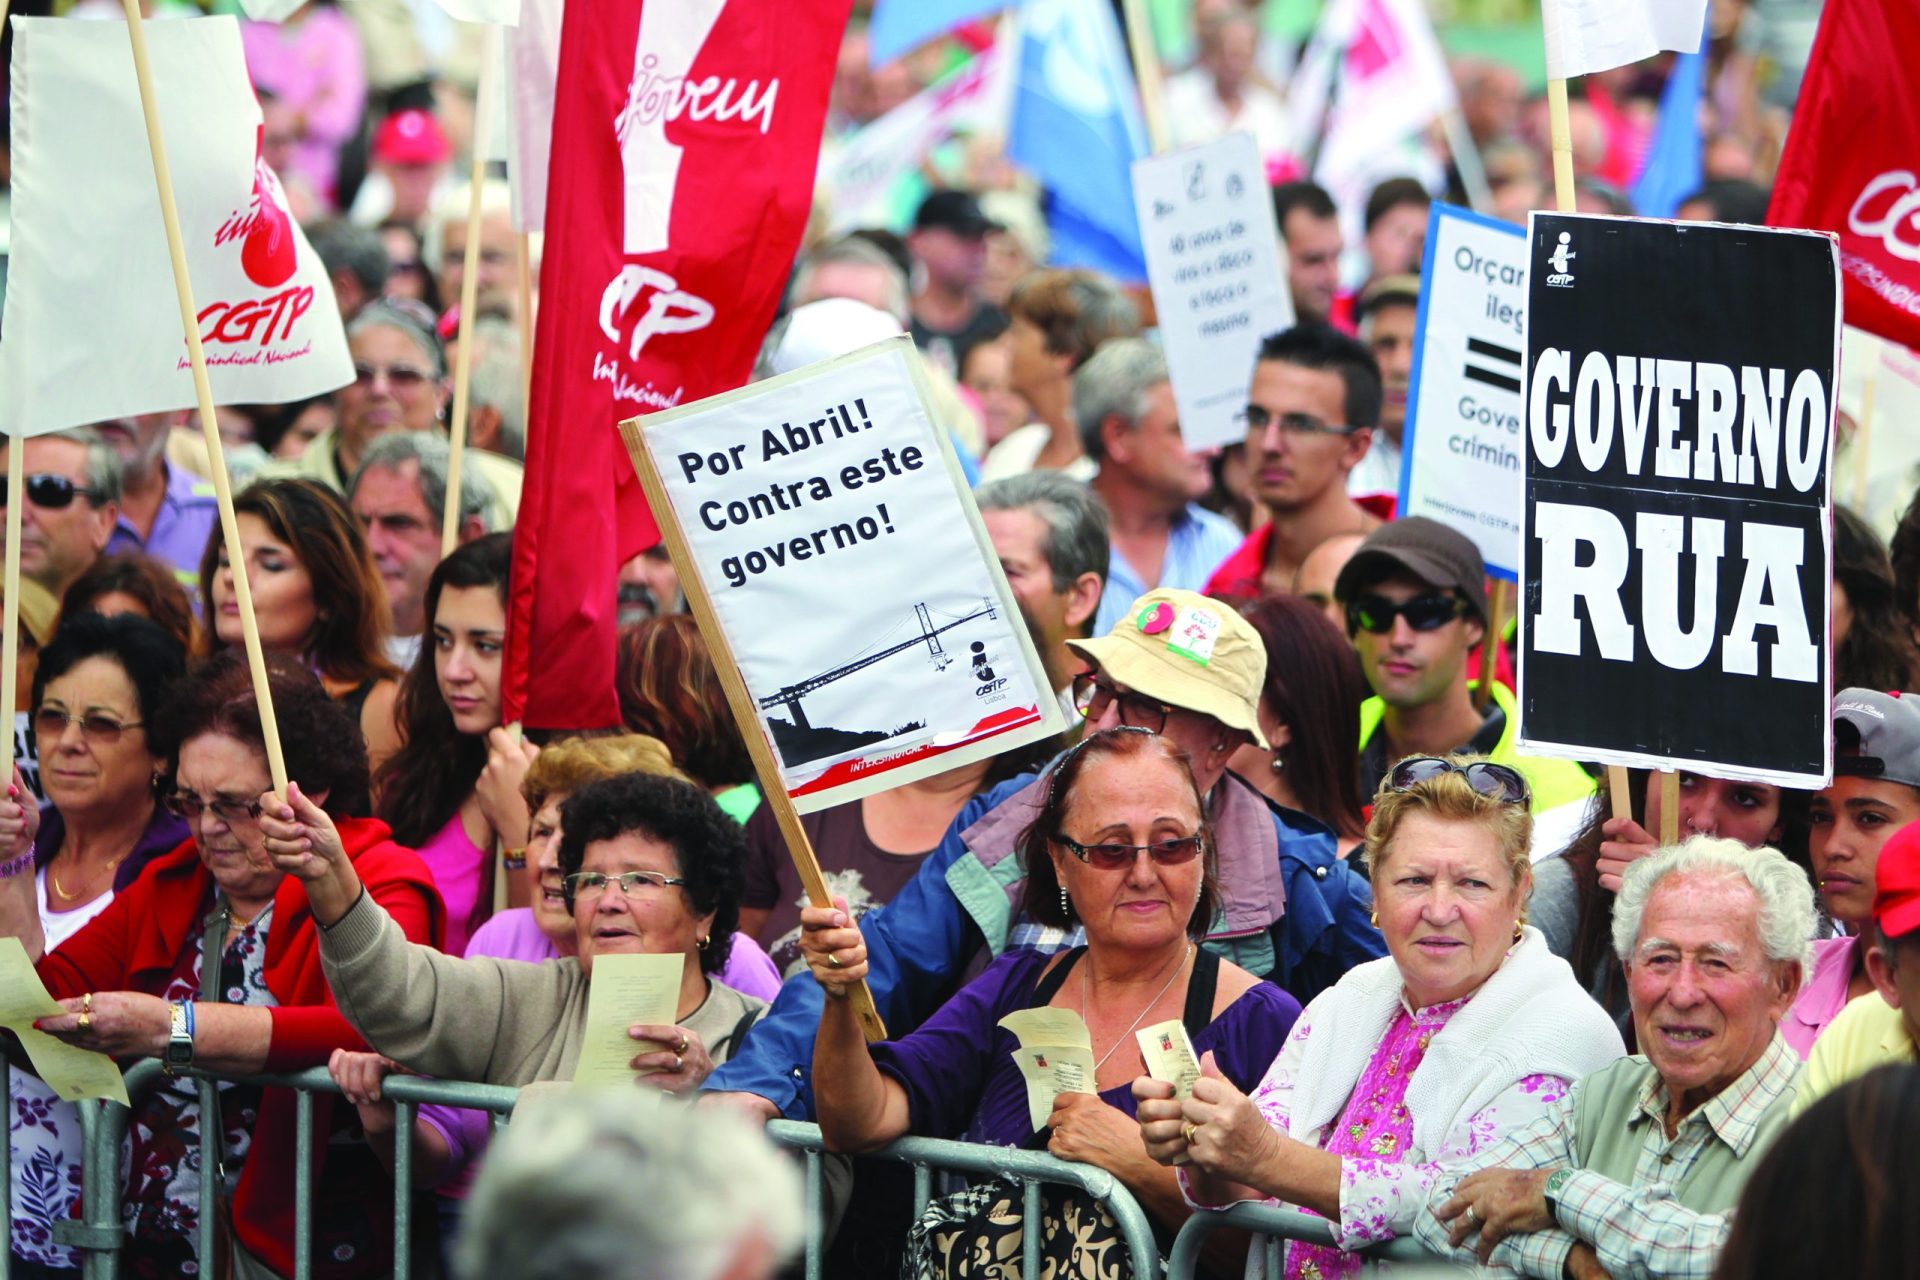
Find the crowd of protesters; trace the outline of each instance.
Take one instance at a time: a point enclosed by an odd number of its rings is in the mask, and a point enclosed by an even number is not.
[[[1288,1278],[1358,1275],[1369,1245],[1410,1238],[1434,1255],[1532,1277],[1907,1274],[1912,1194],[1896,1172],[1920,1111],[1920,697],[1920,548],[1920,509],[1835,513],[1833,784],[1814,793],[1683,772],[1676,792],[1633,770],[1620,818],[1602,769],[1518,752],[1512,642],[1473,542],[1432,519],[1395,518],[1428,207],[1471,194],[1442,132],[1419,141],[1423,161],[1346,200],[1299,176],[1286,100],[1300,33],[1244,0],[1166,3],[1167,108],[1181,144],[1245,130],[1266,156],[1296,324],[1259,345],[1238,443],[1188,449],[1145,289],[1049,261],[1045,197],[984,133],[942,143],[892,193],[897,219],[830,236],[836,191],[825,182],[758,377],[909,332],[928,366],[931,410],[955,448],[1069,734],[805,817],[836,904],[810,905],[666,553],[636,556],[616,581],[619,723],[521,738],[501,717],[511,555],[527,436],[517,244],[505,183],[489,179],[470,227],[464,162],[477,41],[430,3],[313,1],[279,24],[243,24],[272,163],[332,280],[355,380],[307,403],[221,408],[243,564],[221,537],[206,450],[182,413],[105,422],[24,440],[17,757],[0,814],[0,937],[17,939],[64,1011],[37,1026],[73,1046],[171,1068],[135,1109],[123,1171],[123,1274],[294,1274],[296,1097],[244,1077],[326,1066],[340,1089],[314,1103],[313,1275],[349,1280],[393,1270],[396,1145],[409,1142],[418,1275],[764,1278],[803,1237],[797,1166],[751,1134],[758,1120],[817,1120],[827,1146],[821,1219],[831,1275],[1016,1276],[1025,1215],[1018,1185],[982,1178],[914,1214],[897,1171],[862,1154],[908,1134],[1042,1150],[1106,1170],[1147,1210],[1163,1253],[1193,1211],[1242,1202],[1287,1204],[1327,1220],[1332,1242],[1286,1246]],[[1799,6],[1735,0],[1711,6],[1700,187],[1679,216],[1761,222],[1792,101]],[[82,1127],[9,1038],[11,1276],[78,1274],[62,1231],[81,1203]],[[631,1028],[637,1108],[538,1096],[580,1066],[596,958],[640,953],[684,958],[671,1022]],[[1521,221],[1551,193],[1542,92],[1504,62],[1475,56],[1451,68],[1496,216]],[[1582,210],[1629,213],[1670,58],[1585,78],[1571,114]],[[835,79],[825,156],[969,53],[961,37],[870,68],[860,4]],[[1085,1021],[1095,1077],[1034,1126],[1005,1015],[1044,1006]],[[1127,1275],[1116,1221],[1084,1194],[1048,1187],[1041,1206],[1048,1275]],[[507,1133],[454,1106],[398,1112],[382,1086],[396,1071],[527,1089]],[[449,486],[453,344],[468,236],[480,237],[467,465]],[[235,596],[247,575],[289,787],[276,795]],[[1133,1032],[1178,1018],[1202,1061],[1189,1094],[1150,1076]],[[1195,662],[1152,619],[1188,609],[1218,622],[1211,658]],[[1262,1275],[1260,1253],[1224,1234],[1207,1248],[1206,1273]],[[848,995],[864,982],[892,1038],[868,1045]],[[224,1076],[208,1108],[184,1064]],[[449,502],[460,547],[440,554]],[[206,1217],[222,1257],[197,1254]]]

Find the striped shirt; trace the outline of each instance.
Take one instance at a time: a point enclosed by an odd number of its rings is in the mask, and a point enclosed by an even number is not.
[[[1430,1210],[1447,1203],[1464,1177],[1481,1169],[1578,1170],[1561,1185],[1553,1206],[1557,1227],[1508,1237],[1492,1249],[1494,1267],[1547,1280],[1560,1278],[1568,1255],[1579,1240],[1592,1244],[1606,1270],[1616,1278],[1651,1275],[1678,1280],[1710,1278],[1731,1225],[1731,1211],[1699,1212],[1680,1204],[1675,1194],[1701,1157],[1720,1143],[1738,1160],[1758,1159],[1757,1137],[1766,1114],[1791,1090],[1801,1065],[1795,1052],[1777,1034],[1757,1061],[1727,1087],[1684,1117],[1671,1140],[1664,1129],[1669,1093],[1657,1073],[1640,1089],[1628,1114],[1603,1120],[1642,1131],[1632,1178],[1626,1185],[1594,1170],[1579,1168],[1575,1115],[1584,1082],[1528,1126],[1464,1162],[1447,1167],[1432,1189]],[[1430,1211],[1417,1219],[1416,1235],[1426,1248],[1464,1262],[1472,1262],[1472,1236],[1458,1250],[1449,1246],[1446,1227]]]

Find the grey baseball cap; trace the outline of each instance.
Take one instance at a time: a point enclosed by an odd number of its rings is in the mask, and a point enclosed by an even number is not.
[[[1920,789],[1920,695],[1906,695],[1899,692],[1880,692],[1858,687],[1841,690],[1834,699],[1835,775],[1880,778]]]

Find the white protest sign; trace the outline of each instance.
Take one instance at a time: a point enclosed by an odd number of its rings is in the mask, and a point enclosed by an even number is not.
[[[697,574],[751,697],[795,808],[804,814],[940,772],[1061,732],[1063,719],[946,438],[927,411],[924,374],[908,337],[901,335],[833,360],[640,420],[638,432],[687,543],[692,563],[677,565],[683,579]]]
[[[1133,189],[1152,293],[1184,439],[1189,448],[1217,447],[1243,440],[1246,428],[1236,419],[1245,407],[1260,340],[1293,325],[1294,315],[1267,184],[1256,144],[1248,134],[1234,133],[1208,144],[1138,160],[1132,167]]]
[[[1524,230],[1445,204],[1435,204],[1429,220],[1406,419],[1398,511],[1404,516],[1423,515],[1448,525],[1477,544],[1490,574],[1513,581],[1519,561],[1522,505],[1523,345],[1527,299],[1526,238]]]
[[[127,30],[125,24],[18,18],[14,20],[12,224],[0,366],[0,433],[32,434],[132,415],[193,407],[196,397]],[[328,274],[290,213],[280,182],[260,157],[261,112],[249,82],[236,19],[209,17],[152,23],[145,32],[208,370],[217,403],[280,403],[322,394],[352,381],[353,368]]]

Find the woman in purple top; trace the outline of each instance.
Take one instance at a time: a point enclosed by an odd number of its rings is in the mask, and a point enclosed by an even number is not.
[[[510,535],[494,533],[462,546],[435,566],[425,591],[426,635],[417,658],[403,680],[396,707],[404,743],[375,776],[377,815],[390,824],[397,842],[417,849],[432,873],[448,909],[447,952],[463,956],[470,936],[494,911],[495,842],[503,847],[508,867],[524,866],[530,814],[519,791],[535,747],[516,740],[501,727],[501,678],[511,546]]]
[[[1129,1086],[1147,1070],[1135,1032],[1178,1018],[1213,1069],[1250,1088],[1300,1012],[1293,997],[1197,947],[1217,903],[1211,835],[1184,751],[1167,738],[1134,729],[1112,729],[1089,737],[1056,765],[1046,804],[1023,839],[1027,915],[1046,925],[1085,929],[1086,945],[1052,956],[1020,951],[1004,954],[914,1033],[868,1048],[845,996],[867,972],[867,950],[842,910],[810,908],[802,914],[801,952],[828,995],[816,1041],[813,1070],[818,1118],[830,1148],[866,1151],[909,1133],[1033,1147],[1104,1168],[1120,1180],[1165,1230],[1174,1229],[1189,1214],[1171,1171],[1146,1158]],[[1027,1089],[1015,1060],[1018,1041],[998,1022],[1013,1011],[1043,1006],[1079,1015],[1089,1033],[1095,1093],[1060,1093],[1040,1131],[1030,1125]],[[938,1205],[911,1245],[920,1271],[937,1274],[983,1244],[997,1253],[1008,1228],[1017,1238],[1020,1215],[998,1213],[991,1194],[960,1211]],[[1047,1250],[1058,1274],[1082,1274],[1095,1252],[1114,1250],[1112,1229],[1071,1227],[1048,1234]],[[1091,1206],[1049,1188],[1047,1214],[1067,1223],[1092,1223]]]

